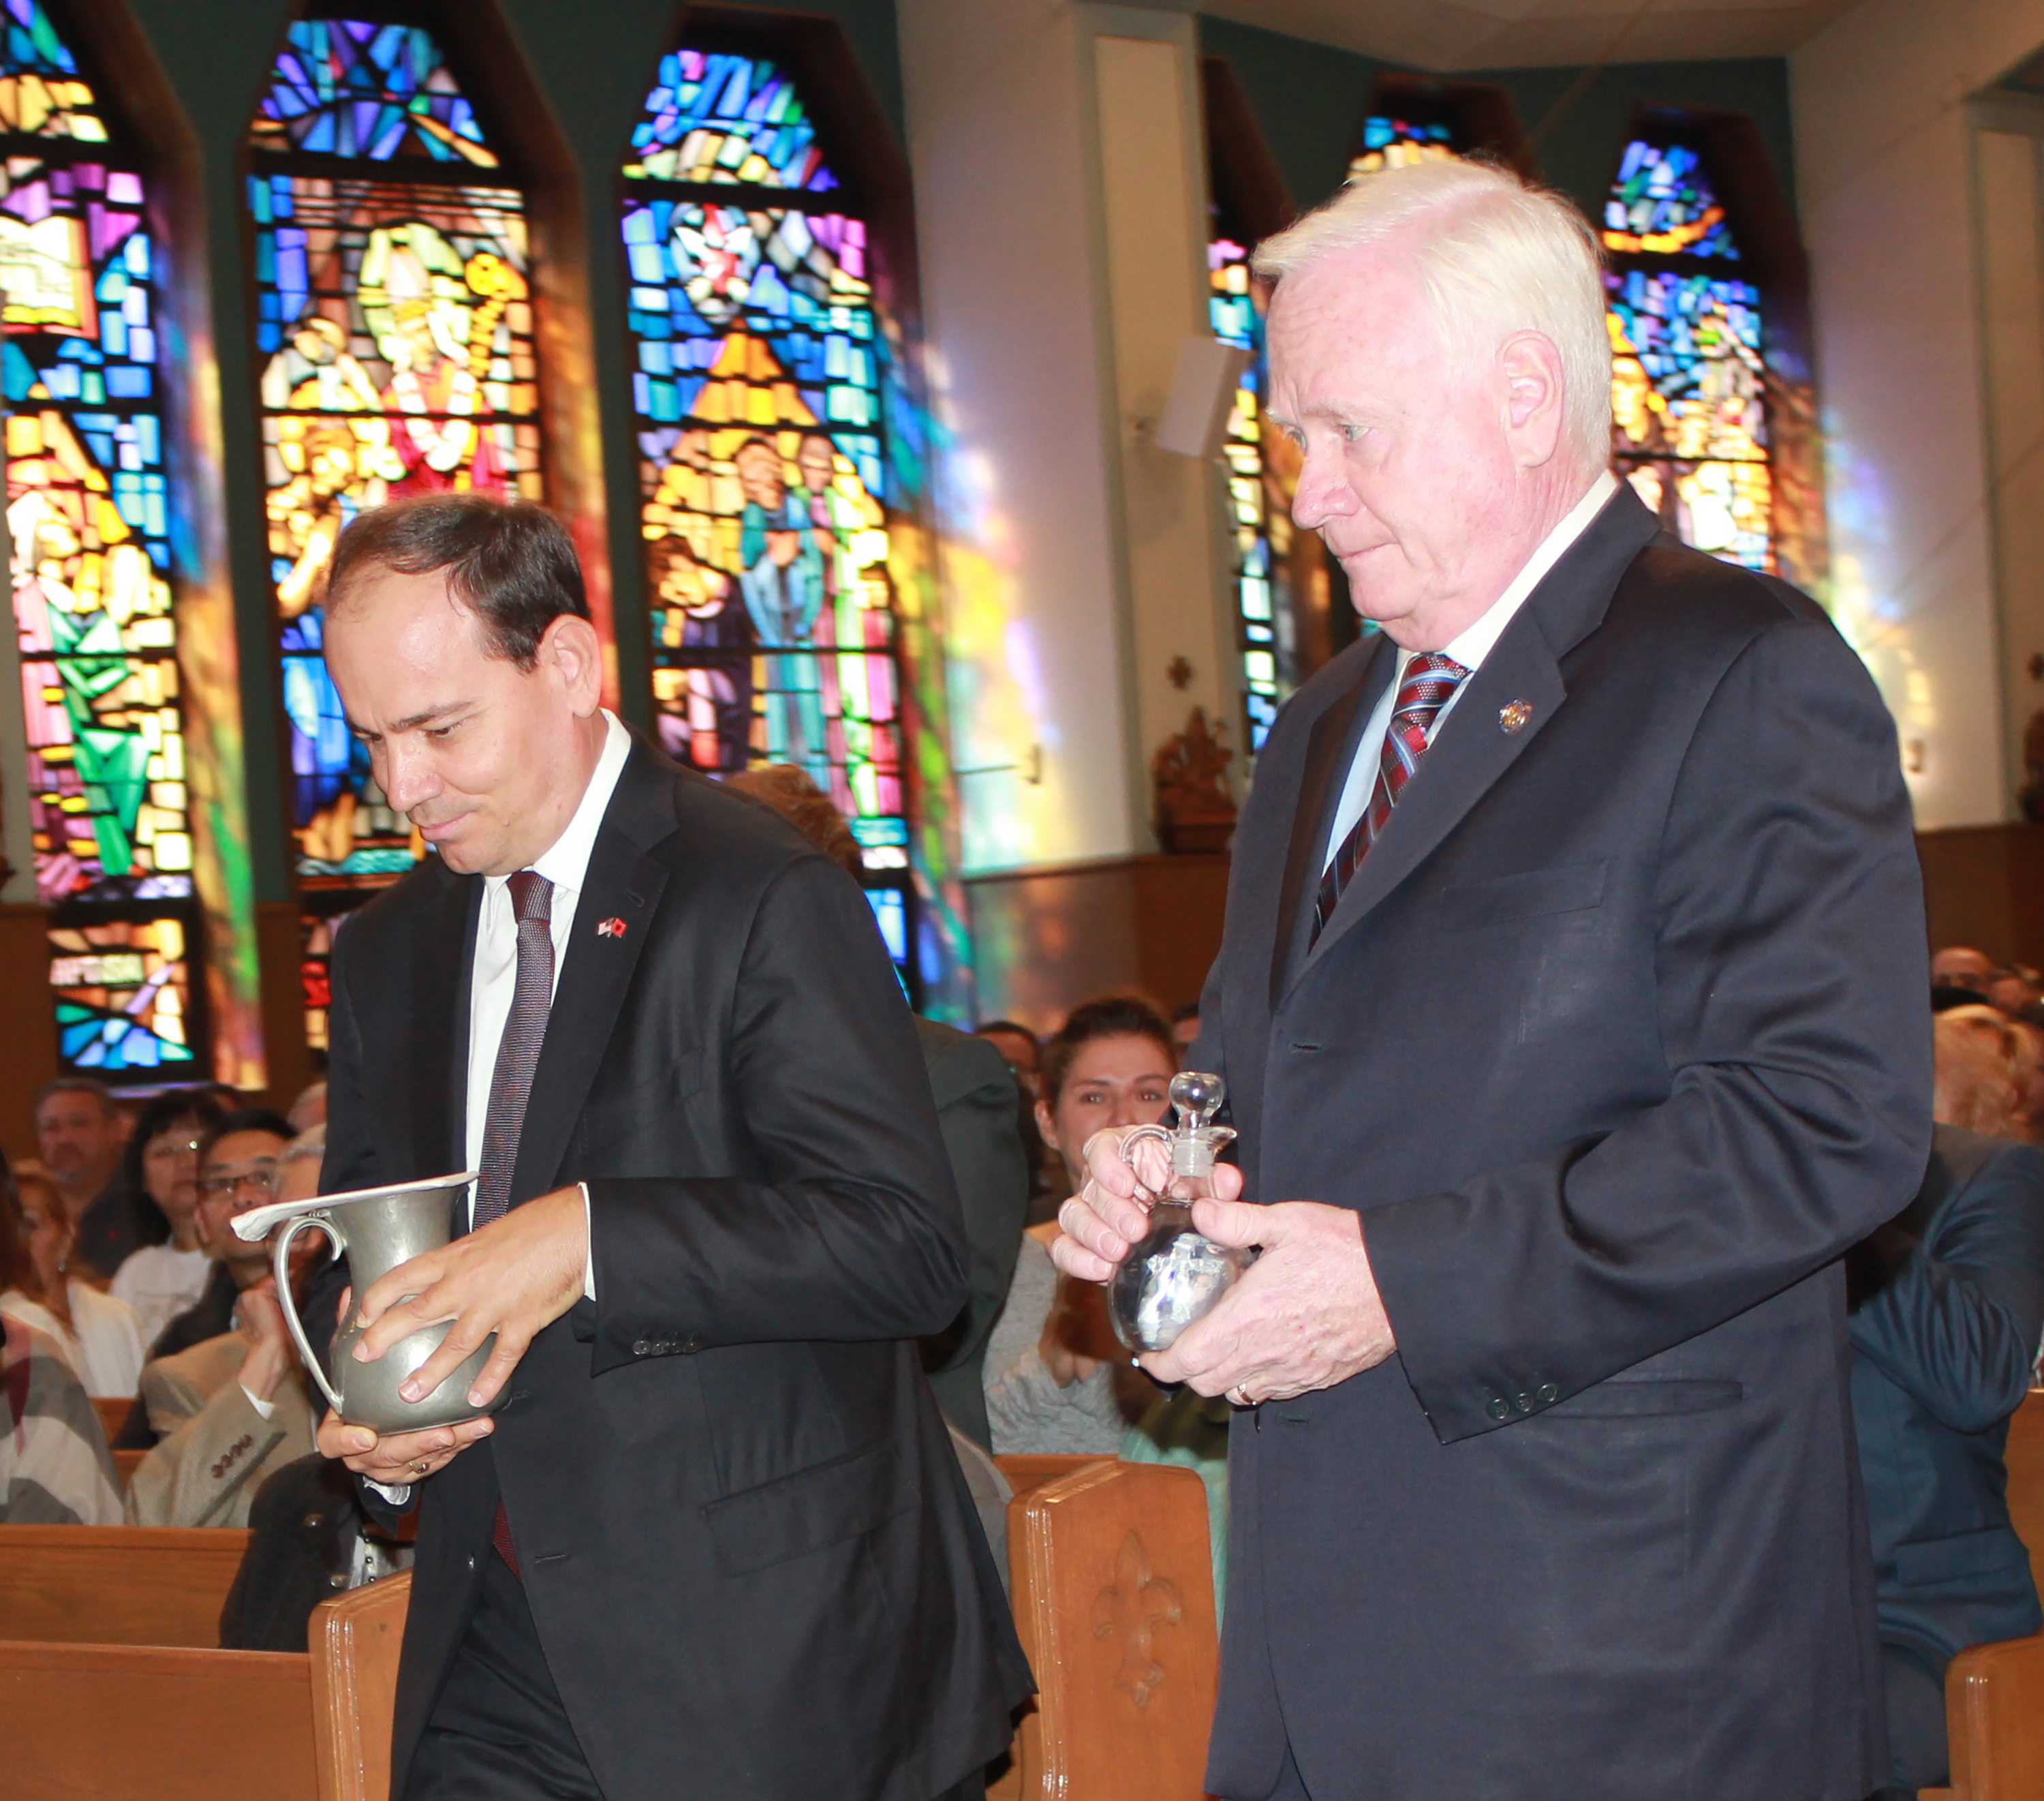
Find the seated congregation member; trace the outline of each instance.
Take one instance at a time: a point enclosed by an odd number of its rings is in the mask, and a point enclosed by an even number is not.
[[[81,1277],[74,1265],[75,1228],[48,1172],[39,1163],[25,1162],[0,1171],[0,1314],[15,1318],[48,1336],[70,1363],[91,1397],[113,1399],[134,1395],[143,1363],[143,1347],[132,1310]]]
[[[326,1083],[321,1079],[309,1084],[300,1092],[288,1110],[287,1118],[296,1133],[302,1133],[325,1124],[326,1114]]]
[[[271,1199],[280,1156],[295,1137],[285,1118],[267,1109],[246,1109],[225,1114],[203,1142],[194,1222],[196,1239],[212,1266],[198,1301],[167,1325],[151,1352],[152,1359],[176,1354],[232,1330],[237,1299],[241,1291],[266,1277],[270,1268],[266,1247],[247,1244],[231,1230],[232,1218]]]
[[[365,1514],[355,1478],[340,1464],[314,1453],[270,1468],[256,1491],[245,1522],[252,1536],[221,1614],[220,1645],[222,1649],[301,1652],[305,1648],[311,1614],[339,1591],[356,1587],[411,1567],[412,1548],[389,1537]]]
[[[2044,1320],[2044,1156],[2031,1146],[1955,1125],[1954,1119],[2012,1122],[2017,1072],[1981,1060],[1978,1027],[1951,1014],[1936,1021],[1937,1124],[1925,1183],[1908,1206],[1849,1255],[1853,1408],[1873,1548],[1890,1762],[1884,1799],[1898,1801],[1948,1780],[1944,1680],[1950,1660],[1968,1645],[2028,1635],[2044,1626],[2027,1552],[2010,1522],[2004,1456],[2010,1418],[2029,1391]]]
[[[465,493],[417,498],[361,515],[337,539],[327,591],[327,665],[379,787],[436,853],[352,917],[332,960],[327,1191],[479,1170],[453,1239],[352,1293],[356,1358],[373,1360],[428,1322],[451,1322],[443,1346],[399,1386],[405,1399],[425,1398],[494,1333],[496,1342],[468,1394],[494,1416],[386,1435],[329,1416],[319,1444],[362,1476],[364,1507],[388,1526],[416,1515],[417,1544],[391,1749],[393,1797],[586,1797],[611,1801],[917,1801],[978,1792],[1030,1683],[992,1558],[915,1344],[949,1327],[970,1297],[968,1245],[911,1015],[859,887],[770,810],[675,764],[601,706],[603,656],[567,532],[538,506]],[[313,1324],[336,1319],[344,1276],[336,1270],[308,1306]]]
[[[143,1110],[128,1145],[126,1175],[131,1185],[146,1193],[170,1223],[168,1240],[131,1253],[113,1277],[110,1292],[133,1310],[144,1349],[150,1352],[171,1320],[198,1302],[213,1265],[198,1240],[196,1221],[199,1153],[205,1139],[217,1129],[224,1111],[214,1095],[203,1090],[177,1090],[158,1096]]]
[[[1132,1371],[1111,1335],[1100,1291],[1089,1284],[1060,1280],[1046,1248],[1058,1232],[1054,1221],[1023,1233],[1011,1284],[992,1332],[986,1366],[986,1403],[996,1454],[1120,1453],[1130,1425],[1156,1398],[1155,1389]],[[1074,1191],[1079,1179],[1081,1149],[1094,1131],[1164,1120],[1178,1056],[1169,1026],[1147,1002],[1132,997],[1108,997],[1076,1008],[1044,1047],[1035,1113],[1039,1130],[1064,1170],[1066,1191]]]
[[[1931,1136],[1923,890],[1892,722],[1865,668],[1819,607],[1784,583],[1683,547],[1610,470],[1612,352],[1596,234],[1569,204],[1498,167],[1443,160],[1367,173],[1256,252],[1270,300],[1268,417],[1301,452],[1294,520],[1321,533],[1372,633],[1335,657],[1290,700],[1264,745],[1235,841],[1223,945],[1202,999],[1196,1065],[1224,1076],[1236,1142],[1195,1223],[1259,1260],[1145,1372],[1232,1400],[1229,1585],[1206,1789],[1226,1801],[1861,1801],[1885,1776],[1873,1588],[1848,1399],[1843,1253],[1903,1207],[1921,1182]],[[1054,1254],[1069,1274],[1106,1282],[1143,1226],[1116,1133],[1096,1137]]]
[[[89,1396],[61,1348],[47,1334],[10,1316],[0,1315],[0,1525],[113,1526],[122,1522],[117,1476],[102,1428]]]
[[[1012,1020],[997,1019],[981,1023],[973,1034],[993,1044],[1005,1061],[1016,1090],[1016,1118],[1030,1181],[1027,1223],[1034,1226],[1055,1218],[1056,1202],[1063,1197],[1062,1164],[1043,1142],[1034,1114],[1040,1074],[1041,1045],[1035,1033],[1024,1026]]]
[[[106,1084],[90,1076],[67,1076],[46,1083],[37,1096],[35,1114],[39,1151],[75,1230],[75,1257],[83,1271],[102,1285],[110,1281],[128,1256],[146,1245],[161,1243],[168,1235],[168,1222],[143,1191],[129,1181],[124,1163],[130,1120]]]
[[[239,1291],[233,1330],[171,1356],[153,1360],[143,1375],[143,1397],[159,1441],[136,1467],[129,1485],[125,1512],[131,1524],[156,1526],[241,1526],[248,1524],[252,1501],[267,1476],[313,1451],[313,1398],[283,1317],[266,1243],[249,1248],[263,1253],[264,1273]],[[244,1128],[240,1133],[224,1133],[211,1149],[206,1170],[216,1230],[240,1244],[229,1223],[235,1216],[273,1200],[302,1199],[317,1192],[325,1133],[318,1128],[274,1149],[271,1133]],[[265,1166],[265,1181],[221,1188],[222,1172]],[[321,1240],[311,1234],[302,1240],[308,1260],[318,1255]]]
[[[992,1449],[982,1386],[988,1337],[1009,1289],[1028,1195],[1022,1142],[1015,1129],[1014,1084],[994,1047],[939,1023],[917,1018],[916,1029],[947,1154],[963,1210],[970,1267],[970,1298],[948,1330],[922,1341],[924,1367],[948,1422],[985,1451]],[[784,764],[763,766],[729,778],[726,785],[773,808],[856,880],[863,868],[858,843],[834,805],[802,769]],[[987,1472],[970,1464],[966,1472],[978,1499],[993,1490]]]

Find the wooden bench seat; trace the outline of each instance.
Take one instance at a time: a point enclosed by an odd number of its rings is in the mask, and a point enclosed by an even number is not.
[[[312,1661],[304,1655],[152,1647],[0,1642],[0,1718],[6,1721],[2,1791],[11,1801],[220,1801],[223,1796],[261,1798],[261,1801],[319,1801],[313,1748]]]
[[[213,1649],[217,1645],[220,1614],[250,1538],[246,1530],[0,1526],[0,1641]]]

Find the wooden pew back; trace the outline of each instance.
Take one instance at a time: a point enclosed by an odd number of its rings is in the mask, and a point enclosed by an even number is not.
[[[220,1801],[222,1796],[262,1797],[263,1801],[319,1801],[313,1757],[310,1660],[294,1654],[48,1643],[0,1643],[0,1718],[6,1721],[3,1789],[10,1801],[80,1801],[86,1797],[148,1797],[150,1801]]]
[[[390,1762],[398,1665],[412,1580],[409,1571],[336,1597],[316,1609],[309,1626],[314,1733],[321,1801],[388,1801],[390,1784]]]
[[[1204,1486],[1189,1470],[1100,1460],[1045,1484],[1012,1503],[1009,1535],[1016,1622],[1041,1689],[1035,1712],[1024,1719],[1015,1792],[1028,1799],[1113,1797],[1115,1801],[1199,1801],[1217,1682],[1218,1649]]]
[[[221,1612],[250,1537],[246,1530],[0,1526],[0,1641],[198,1648],[217,1647]]]
[[[98,1416],[104,1434],[110,1445],[124,1426],[135,1404],[135,1399],[133,1395],[117,1399],[93,1398],[92,1405]]]
[[[1098,1454],[1012,1454],[995,1457],[994,1462],[1009,1484],[1014,1500],[1019,1501],[1044,1484],[1095,1463],[1113,1460]]]
[[[1978,1645],[1961,1653],[1948,1668],[1946,1686],[1950,1788],[1922,1790],[1923,1801],[2031,1801],[2044,1794],[2044,1634],[2018,1640]]]

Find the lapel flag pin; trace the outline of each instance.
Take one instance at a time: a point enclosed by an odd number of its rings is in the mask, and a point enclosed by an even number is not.
[[[597,936],[620,939],[624,936],[627,929],[626,922],[621,918],[613,916],[599,922],[597,926]]]
[[[1500,729],[1508,735],[1515,734],[1522,730],[1529,722],[1534,710],[1531,702],[1523,698],[1518,698],[1512,701],[1500,710],[1499,718]]]

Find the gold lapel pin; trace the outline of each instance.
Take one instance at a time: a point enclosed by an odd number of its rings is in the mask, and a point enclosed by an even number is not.
[[[1500,729],[1508,735],[1520,733],[1529,722],[1533,714],[1532,702],[1524,698],[1516,698],[1500,708],[1498,717]]]

